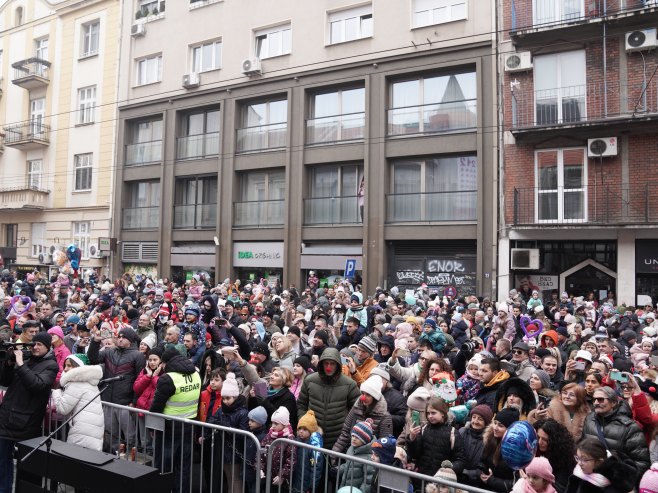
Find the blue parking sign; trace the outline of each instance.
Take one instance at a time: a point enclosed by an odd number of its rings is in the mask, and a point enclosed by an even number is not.
[[[346,262],[345,267],[344,276],[346,279],[350,279],[354,277],[356,269],[356,260],[354,259],[347,259]]]

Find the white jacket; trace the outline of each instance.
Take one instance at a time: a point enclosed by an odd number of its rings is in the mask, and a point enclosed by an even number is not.
[[[53,397],[57,412],[63,415],[73,414],[77,412],[98,393],[98,384],[103,374],[101,365],[79,366],[61,374],[60,383],[64,390],[53,390]],[[72,425],[69,431],[67,442],[95,450],[102,450],[104,431],[104,416],[100,398],[96,397],[91,403],[72,420]]]

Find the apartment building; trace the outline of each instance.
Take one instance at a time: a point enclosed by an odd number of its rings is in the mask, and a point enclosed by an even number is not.
[[[547,297],[553,289],[586,296],[592,291],[595,299],[603,299],[613,293],[617,301],[630,304],[643,303],[642,295],[658,300],[658,200],[655,177],[657,166],[656,140],[658,129],[658,58],[656,32],[658,25],[658,1],[646,0],[500,0],[499,17],[501,27],[500,60],[504,122],[503,135],[504,163],[500,189],[503,200],[501,219],[499,282],[501,293],[512,287],[539,288]]]
[[[129,0],[123,3],[122,28],[113,235],[119,243],[115,274],[127,270],[183,279],[199,272],[220,280],[231,275],[243,280],[303,285],[311,269],[324,281],[342,277],[348,259],[356,261],[356,272],[370,292],[377,286],[413,286],[425,282],[436,292],[492,294],[495,276],[497,179],[494,2],[479,0],[313,0],[191,0]]]
[[[38,269],[48,275],[58,270],[52,263],[52,251],[76,244],[82,251],[81,268],[109,274],[109,263],[98,251],[98,238],[109,237],[111,228],[110,207],[113,186],[114,146],[120,14],[120,3],[112,0],[78,1],[7,0],[0,8],[0,243],[4,265],[26,272]]]

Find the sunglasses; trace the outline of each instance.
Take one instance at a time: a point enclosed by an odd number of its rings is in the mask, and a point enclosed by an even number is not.
[[[525,353],[525,351],[519,350],[518,349],[513,351],[513,354],[517,355],[521,355]]]
[[[599,403],[603,402],[607,400],[607,398],[603,397],[594,397],[593,400],[595,402],[599,402]]]

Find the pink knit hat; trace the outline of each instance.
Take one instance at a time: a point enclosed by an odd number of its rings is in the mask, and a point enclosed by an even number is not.
[[[552,468],[548,460],[544,457],[535,457],[531,462],[525,469],[526,475],[534,475],[544,479],[553,484],[555,481]]]
[[[658,462],[652,464],[651,468],[644,473],[640,482],[639,487],[639,493],[658,493]]]
[[[64,336],[65,337],[62,329],[58,326],[55,326],[48,330],[49,335],[50,334],[53,335],[57,335],[60,339],[64,340]]]

